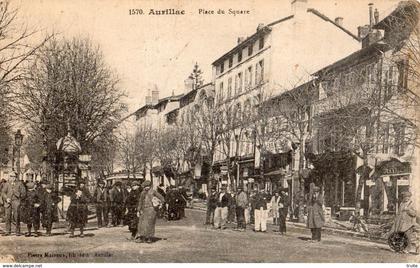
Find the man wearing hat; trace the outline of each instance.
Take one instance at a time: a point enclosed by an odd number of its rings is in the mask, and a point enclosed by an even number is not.
[[[131,240],[135,239],[137,232],[138,219],[137,214],[137,208],[141,192],[140,189],[140,183],[137,181],[135,181],[131,183],[131,191],[130,191],[126,200],[126,208],[127,212],[125,216],[126,221],[130,232],[131,232]]]
[[[59,198],[56,192],[53,192],[53,185],[51,184],[47,184],[45,180],[44,189],[44,193],[42,197],[41,203],[42,221],[43,226],[46,228],[46,234],[47,236],[51,236],[51,234],[53,222],[59,222],[57,205],[61,200],[60,196]]]
[[[108,226],[108,219],[110,200],[109,194],[106,188],[105,187],[105,182],[101,180],[100,179],[97,186],[94,191],[93,198],[94,203],[95,201],[96,208],[96,212],[98,228],[102,228],[104,226]]]
[[[245,216],[245,209],[247,209],[248,203],[249,203],[247,194],[243,191],[243,187],[239,185],[238,190],[238,192],[236,196],[236,211],[237,225],[237,229],[240,231],[245,231],[246,227]]]
[[[312,237],[312,242],[321,242],[321,229],[323,226],[325,221],[324,216],[323,207],[322,209],[323,203],[323,197],[320,191],[320,188],[316,186],[312,183],[310,187],[309,199],[307,209],[308,207],[308,212],[307,227],[311,229]]]
[[[393,233],[397,232],[401,232],[405,233],[409,241],[408,246],[404,252],[404,253],[408,253],[413,249],[415,254],[419,254],[419,245],[418,236],[419,228],[417,222],[416,224],[416,219],[417,213],[415,208],[414,203],[411,199],[412,194],[407,191],[401,194],[402,198],[402,201],[399,207],[399,209],[394,221],[391,231]]]
[[[269,202],[268,195],[266,194],[264,189],[262,189],[256,194],[255,199],[254,220],[255,220],[254,229],[254,231],[259,232],[266,232],[267,230],[267,216],[268,218],[267,203]]]
[[[40,225],[40,208],[41,198],[38,191],[35,189],[36,187],[35,183],[29,181],[26,185],[27,191],[26,198],[24,204],[23,222],[27,224],[28,231],[25,236],[30,237],[31,235],[32,227],[34,227],[34,236],[36,237],[38,236],[38,232]]]
[[[280,191],[280,200],[278,204],[279,220],[279,233],[281,234],[285,234],[286,232],[286,218],[288,213],[289,203],[290,205],[289,198],[287,193],[287,189],[283,188]]]
[[[80,237],[83,238],[84,236],[84,228],[87,222],[88,218],[88,208],[89,198],[86,194],[84,190],[84,183],[81,181],[78,186],[75,190],[71,197],[71,201],[67,213],[67,218],[70,224],[70,238],[74,237],[75,228],[80,228]]]
[[[223,185],[221,191],[218,195],[217,202],[217,206],[215,210],[214,221],[214,227],[217,229],[226,229],[225,225],[227,221],[228,213],[228,207],[231,201],[231,197],[229,193],[227,193],[227,185]]]
[[[1,195],[5,209],[6,232],[2,236],[7,236],[11,234],[11,227],[12,219],[16,223],[16,227],[15,232],[17,236],[20,236],[20,209],[22,200],[24,200],[26,195],[26,191],[25,187],[21,181],[17,181],[17,175],[14,171],[10,175],[9,179],[3,186]]]
[[[122,224],[122,220],[124,212],[124,210],[123,212],[125,196],[124,198],[124,192],[122,188],[122,183],[118,181],[114,183],[114,185],[110,192],[111,211],[112,215],[112,223],[114,227],[118,226],[118,225]]]
[[[214,223],[214,213],[217,206],[218,198],[218,194],[215,188],[212,188],[210,192],[210,196],[208,198],[207,211],[206,216],[206,220],[205,224],[208,225],[213,225]]]

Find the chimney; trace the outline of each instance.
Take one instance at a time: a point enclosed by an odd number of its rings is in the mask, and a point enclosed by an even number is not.
[[[152,105],[152,97],[150,93],[150,89],[149,89],[147,94],[145,98],[145,104],[148,105]]]
[[[152,105],[156,105],[158,103],[159,99],[159,90],[155,88],[152,92],[152,96],[151,97],[152,101]]]
[[[335,23],[340,26],[343,26],[343,17],[336,17],[335,19]]]
[[[373,3],[370,3],[368,4],[369,8],[369,23],[371,29],[372,27],[374,22],[373,13]]]
[[[238,37],[237,40],[237,44],[243,43],[242,42],[246,39],[244,37]]]
[[[185,79],[187,80],[184,80],[185,89],[185,93],[187,93],[191,91],[192,89],[193,91],[193,87],[194,83],[193,79],[189,78]]]
[[[358,38],[361,40],[366,37],[369,33],[369,25],[365,25],[363,26],[359,26],[358,29]]]
[[[291,2],[292,14],[297,17],[299,17],[303,15],[303,14],[307,12],[307,0],[292,0]]]
[[[264,23],[259,23],[257,27],[256,31],[260,31],[264,26]]]
[[[379,21],[379,13],[377,9],[375,8],[374,16],[375,20],[375,24],[377,24]]]

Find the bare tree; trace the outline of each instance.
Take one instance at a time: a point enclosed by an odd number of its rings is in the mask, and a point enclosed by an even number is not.
[[[39,34],[39,31],[19,22],[19,12],[18,8],[13,7],[10,1],[2,1],[0,4],[0,78],[0,164],[7,164],[9,156],[12,152],[9,150],[11,143],[10,132],[13,119],[13,110],[11,106],[15,99],[13,93],[17,83],[23,78],[24,74],[23,68],[25,63],[33,57],[37,50],[45,44],[53,35],[49,35],[44,38],[40,38],[38,43],[31,42],[31,39]]]
[[[403,2],[387,20],[385,40],[386,45],[376,43],[370,46],[377,49],[382,53],[372,53],[368,64],[368,60],[350,67],[345,71],[325,71],[321,76],[320,81],[321,95],[316,107],[320,132],[325,139],[322,145],[332,151],[347,151],[358,157],[363,163],[360,169],[361,174],[358,186],[356,190],[356,208],[358,212],[361,205],[361,194],[365,180],[369,180],[372,163],[368,159],[375,158],[377,154],[385,153],[397,157],[408,157],[413,154],[418,136],[418,114],[420,97],[416,94],[419,90],[418,77],[419,33],[418,29],[419,15],[419,4],[414,2]]]
[[[61,40],[51,39],[46,45],[37,52],[36,57],[26,70],[25,77],[21,84],[19,91],[14,94],[16,104],[14,108],[18,116],[27,123],[32,131],[41,133],[44,150],[47,152],[46,161],[52,162],[56,150],[55,145],[58,139],[66,135],[69,125],[73,135],[80,143],[84,153],[92,153],[97,147],[96,142],[102,142],[109,137],[117,123],[121,120],[122,114],[126,109],[121,100],[123,93],[118,87],[118,81],[115,76],[106,65],[99,49],[86,39]]]

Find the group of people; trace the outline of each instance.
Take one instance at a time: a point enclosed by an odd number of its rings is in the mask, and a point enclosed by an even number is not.
[[[13,221],[15,224],[15,235],[18,236],[22,235],[21,232],[20,223],[23,222],[27,224],[27,232],[25,236],[33,236],[37,237],[41,226],[45,228],[47,236],[51,236],[51,233],[53,222],[58,221],[58,216],[57,205],[61,200],[53,190],[53,188],[51,184],[44,180],[37,182],[30,182],[24,183],[21,181],[17,180],[17,174],[12,172],[8,181],[2,181],[0,188],[0,203],[4,208],[4,218],[6,225],[6,229],[2,236],[11,236],[11,228]]]
[[[80,228],[80,233],[79,237],[83,237],[83,231],[87,221],[88,208],[87,205],[91,202],[95,203],[98,228],[127,225],[131,235],[131,239],[137,242],[145,242],[149,243],[153,242],[155,231],[155,224],[158,213],[165,201],[163,196],[153,189],[150,181],[146,181],[141,184],[137,181],[126,184],[124,188],[122,183],[117,181],[112,187],[106,187],[104,181],[99,181],[91,197],[89,192],[84,186],[84,182],[80,183],[71,197],[71,201],[67,213],[67,218],[70,224],[70,237],[74,237],[75,228]],[[109,212],[111,212],[111,222],[109,222]]]
[[[264,189],[258,190],[253,190],[249,195],[244,191],[243,187],[238,187],[237,192],[233,194],[227,192],[227,186],[223,185],[219,192],[213,188],[208,199],[206,222],[205,224],[212,225],[217,229],[226,229],[226,223],[235,221],[235,215],[237,225],[235,230],[241,231],[245,231],[247,223],[254,223],[254,231],[259,232],[267,232],[267,220],[270,211],[273,218],[273,224],[279,226],[278,232],[281,234],[286,234],[286,218],[288,214],[290,204],[287,189],[282,188],[277,191],[271,197]]]
[[[151,187],[151,181],[146,181],[141,184],[137,181],[123,186],[121,182],[117,182],[111,187],[105,187],[104,181],[99,181],[97,186],[92,195],[86,185],[85,181],[81,180],[76,187],[71,195],[66,217],[71,238],[75,236],[75,230],[80,229],[79,237],[84,238],[84,230],[87,223],[89,214],[88,205],[93,203],[96,207],[96,212],[98,228],[123,225],[127,225],[131,233],[131,239],[137,242],[153,242],[157,215],[165,203],[165,198]],[[21,236],[21,222],[27,223],[27,231],[25,236],[39,237],[41,226],[46,229],[45,236],[51,236],[53,222],[58,222],[58,204],[61,199],[48,181],[44,180],[37,182],[24,182],[17,179],[17,173],[12,173],[7,181],[3,180],[0,185],[0,204],[4,209],[4,218],[6,225],[6,229],[2,236],[11,236],[12,223],[15,223],[15,236]],[[111,211],[111,219],[110,225],[108,216]]]
[[[228,221],[234,222],[230,216],[235,209],[237,227],[235,229],[239,231],[245,231],[247,223],[254,223],[254,232],[266,232],[268,215],[272,215],[274,225],[278,226],[278,233],[282,235],[286,233],[286,219],[289,212],[290,202],[287,189],[282,188],[274,192],[272,198],[264,189],[258,190],[254,190],[248,195],[240,186],[235,194],[231,194],[227,192],[227,186],[222,186],[219,193],[213,187],[208,200],[206,223],[212,225],[217,229],[225,229]],[[320,188],[315,186],[307,205],[308,217],[307,226],[311,229],[313,242],[321,241],[321,229],[325,222],[322,205],[323,199],[320,193]]]

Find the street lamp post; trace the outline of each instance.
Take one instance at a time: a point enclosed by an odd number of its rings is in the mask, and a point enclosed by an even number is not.
[[[23,134],[22,136],[21,131],[22,130],[18,129],[15,135],[15,144],[17,151],[16,169],[18,179],[20,180],[20,149],[22,144],[23,138]]]

